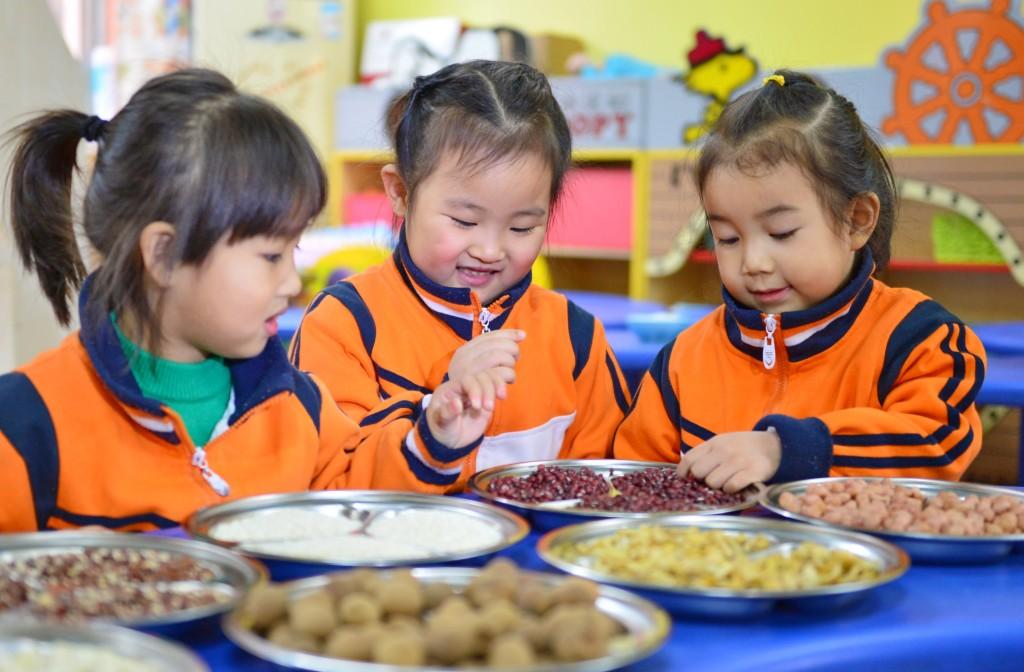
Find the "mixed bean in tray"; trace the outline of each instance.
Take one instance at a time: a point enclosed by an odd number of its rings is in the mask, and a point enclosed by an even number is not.
[[[213,569],[189,557],[159,550],[123,548],[86,548],[79,552],[51,552],[0,560],[0,613],[15,609],[39,617],[63,621],[75,621],[92,618],[128,620],[159,616],[184,610],[227,601],[232,596],[217,584],[207,584],[216,577]]]
[[[606,477],[586,467],[565,467],[541,465],[526,477],[505,476],[494,478],[488,485],[488,491],[495,496],[524,503],[537,504],[579,499],[573,508],[608,511],[647,512],[687,511],[703,507],[726,506],[742,503],[747,495],[740,493],[728,493],[712,488],[690,476],[680,477],[672,467],[652,467],[636,472]]]

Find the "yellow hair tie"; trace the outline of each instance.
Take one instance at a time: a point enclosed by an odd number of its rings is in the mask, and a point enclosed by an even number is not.
[[[763,79],[763,85],[767,85],[769,82],[773,82],[782,87],[785,85],[785,79],[783,75],[776,74],[774,75],[768,76]]]

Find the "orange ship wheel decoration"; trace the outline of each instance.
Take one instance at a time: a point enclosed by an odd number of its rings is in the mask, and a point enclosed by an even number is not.
[[[882,130],[888,135],[902,133],[910,144],[952,144],[958,128],[966,121],[975,143],[1017,143],[1024,137],[1024,28],[1007,16],[1010,0],[993,0],[989,9],[969,9],[951,13],[943,0],[935,0],[927,8],[929,20],[904,53],[889,51],[884,60],[894,72],[894,114],[883,121]],[[1000,90],[1000,85],[1016,77],[1020,82],[1016,98]],[[965,32],[977,38],[969,54],[962,53],[960,39]],[[938,48],[944,56],[946,69],[929,62],[929,56]],[[923,87],[933,89],[936,94],[923,100],[915,100],[914,91]],[[940,117],[936,131],[925,128],[926,119]],[[995,49],[1001,49],[1005,57],[993,65],[990,61]],[[1002,118],[1001,129],[993,130],[992,118]]]

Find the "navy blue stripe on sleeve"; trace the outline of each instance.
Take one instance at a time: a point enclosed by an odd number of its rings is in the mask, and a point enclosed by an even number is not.
[[[22,372],[12,372],[0,377],[0,430],[25,463],[33,499],[37,529],[46,529],[47,522],[56,508],[60,469],[60,461],[54,425],[47,406],[31,381]]]
[[[964,453],[974,440],[973,429],[969,427],[965,436],[946,452],[940,455],[930,456],[877,457],[857,456],[845,456],[835,455],[833,459],[833,466],[885,469],[900,469],[920,467],[931,467],[946,466],[953,463]]]
[[[459,473],[447,474],[443,474],[432,469],[413,454],[403,442],[401,448],[401,452],[410,470],[421,482],[432,485],[445,486],[454,484],[458,479]]]
[[[933,300],[926,300],[915,306],[893,331],[886,346],[882,367],[877,386],[877,394],[880,406],[884,406],[886,398],[891,390],[911,353],[942,326],[958,323],[958,319]]]
[[[380,366],[374,361],[375,374],[377,379],[389,382],[405,390],[420,392],[424,394],[429,394],[433,391],[413,382],[401,375]]]
[[[612,383],[613,393],[617,404],[623,414],[627,413],[629,409],[629,404],[625,393],[620,382],[618,373],[619,369],[612,355],[609,352],[606,356],[606,363]]]
[[[589,360],[595,327],[594,317],[586,311],[580,308],[571,301],[567,301],[568,309],[568,327],[570,340],[575,359],[573,371],[573,380],[577,379]]]
[[[121,529],[131,525],[142,523],[149,523],[161,529],[167,529],[179,526],[181,523],[153,513],[146,513],[120,517],[112,517],[74,513],[57,507],[54,511],[54,517],[78,526],[94,525],[114,529]]]
[[[293,369],[293,373],[295,380],[295,393],[300,402],[312,421],[318,434],[320,430],[320,415],[322,403],[322,396],[318,387],[306,373]],[[330,403],[334,403],[332,399]]]
[[[403,409],[410,410],[410,419],[414,421],[419,417],[421,404],[406,400],[400,400],[379,411],[366,415],[359,423],[361,427],[373,425],[383,420],[397,411]]]
[[[349,310],[356,322],[359,329],[364,348],[367,353],[371,354],[375,343],[376,333],[375,322],[371,313],[365,302],[357,290],[351,283],[342,281],[327,288],[323,291],[339,300]],[[312,312],[313,306],[307,312]]]
[[[306,309],[301,320],[298,328],[292,338],[290,360],[294,366],[298,366],[299,360],[299,353],[301,346],[302,324],[306,315],[313,311],[322,301],[328,295],[322,292],[317,295]]]

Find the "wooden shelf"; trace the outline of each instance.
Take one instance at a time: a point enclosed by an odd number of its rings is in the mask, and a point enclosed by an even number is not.
[[[630,250],[554,245],[545,245],[542,249],[542,254],[549,257],[562,258],[581,258],[615,260],[629,260],[631,256]]]
[[[890,262],[886,270],[899,271],[961,272],[1001,274],[1009,272],[1009,268],[1004,264],[980,263],[950,263],[925,260],[905,260],[895,259]],[[716,263],[715,252],[701,249],[692,251],[689,260],[695,263],[708,264]]]

